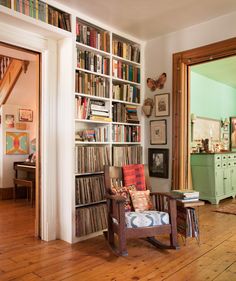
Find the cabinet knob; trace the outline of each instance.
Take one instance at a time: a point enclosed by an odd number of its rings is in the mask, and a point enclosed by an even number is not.
[[[224,178],[225,181],[227,178]]]

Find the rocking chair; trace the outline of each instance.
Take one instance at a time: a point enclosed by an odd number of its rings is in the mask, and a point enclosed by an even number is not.
[[[128,255],[126,243],[128,238],[145,238],[146,241],[159,248],[168,249],[178,249],[176,215],[177,217],[176,204],[176,200],[166,193],[151,192],[150,195],[154,211],[149,211],[147,216],[146,212],[125,212],[125,206],[126,198],[122,196],[112,194],[112,182],[118,180],[123,181],[122,167],[105,166],[105,185],[106,189],[108,229],[104,234],[111,248],[116,255],[121,256],[126,256]],[[149,172],[146,165],[138,165],[142,167],[145,178],[146,190],[150,190]],[[168,234],[170,241],[168,245],[162,243],[155,238],[156,235]],[[139,222],[146,221],[151,217],[151,223],[147,225],[132,225],[136,218],[136,215]],[[115,233],[117,236],[117,243],[115,243]],[[135,168],[136,165],[131,165]],[[165,219],[162,219],[164,215]]]

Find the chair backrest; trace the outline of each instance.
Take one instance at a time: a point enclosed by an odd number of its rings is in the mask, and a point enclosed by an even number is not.
[[[117,180],[118,184],[121,182],[122,182],[124,186],[124,183],[122,167],[109,166],[105,166],[104,168],[105,178],[105,184],[106,192],[109,193],[110,193],[112,185],[112,181],[113,182]],[[149,173],[147,165],[144,165],[144,169],[145,181],[146,187],[144,188],[151,190],[150,179],[149,177]]]

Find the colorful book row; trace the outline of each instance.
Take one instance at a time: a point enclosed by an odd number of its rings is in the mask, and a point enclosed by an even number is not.
[[[81,130],[76,132],[76,137],[75,135],[76,141],[87,142],[108,142],[109,138],[108,132],[109,132],[108,126],[102,126],[92,129],[87,129]]]
[[[121,61],[113,59],[113,64],[112,62],[113,68],[113,77],[116,78],[127,80],[133,82],[140,83],[140,68],[135,67],[135,66],[124,63]]]
[[[84,44],[103,51],[108,52],[110,51],[110,37],[108,32],[106,31],[100,30],[82,23],[77,18],[76,23],[76,38],[77,42]]]
[[[19,12],[29,16],[60,28],[71,32],[70,16],[69,14],[59,10],[39,0],[14,0],[14,9]]]
[[[139,63],[140,63],[140,49],[138,45],[136,44],[131,44],[126,42],[122,42],[117,40],[113,40],[112,45],[112,50],[114,55],[119,56],[125,59]]]
[[[130,102],[136,103],[140,103],[140,90],[138,87],[130,85],[130,84],[114,84],[112,85],[113,99]]]
[[[87,51],[83,51],[77,48],[77,67],[84,69],[101,74],[104,74],[109,75],[110,71],[108,70],[110,69],[109,64],[110,61],[109,58],[104,57],[98,54],[95,54],[91,52]]]
[[[104,97],[109,98],[109,82],[106,78],[92,74],[83,72],[81,71],[76,71],[75,78],[75,90],[77,93],[81,93],[100,97]]]
[[[139,123],[138,117],[137,114],[137,107],[135,106],[122,104],[120,103],[115,103],[113,104],[112,113],[113,120],[114,122],[129,123]]]
[[[140,126],[136,126],[120,125],[113,125],[112,130],[112,138],[113,142],[140,142],[141,140],[141,133]]]

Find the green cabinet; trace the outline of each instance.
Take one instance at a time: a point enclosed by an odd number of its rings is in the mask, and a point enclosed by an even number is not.
[[[207,200],[214,204],[218,204],[220,200],[229,197],[235,197],[236,193],[236,153],[221,153],[217,154],[191,154],[191,167],[193,187],[195,191],[196,190],[200,192],[200,199]]]

